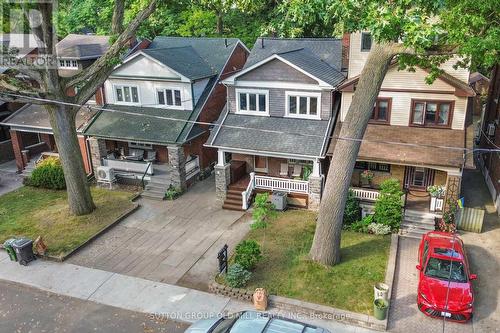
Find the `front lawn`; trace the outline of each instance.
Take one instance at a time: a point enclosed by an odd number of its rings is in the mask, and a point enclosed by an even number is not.
[[[253,230],[248,234],[247,239],[256,239],[263,248],[263,258],[254,270],[247,288],[251,290],[258,287],[264,287],[271,294],[293,298],[334,307],[360,313],[372,314],[373,304],[373,285],[377,282],[384,282],[390,244],[390,236],[379,236],[346,231],[342,233],[341,253],[342,259],[341,263],[332,267],[327,267],[311,262],[307,256],[314,235],[316,214],[309,211],[290,210],[279,214],[277,220],[271,222],[267,230],[261,229]]]
[[[91,189],[93,198],[97,208],[93,213],[83,216],[70,216],[68,208],[66,191],[49,190],[30,187],[23,187],[0,197],[0,243],[9,238],[22,236],[34,239],[40,235],[48,247],[47,254],[54,256],[63,256],[79,246],[105,227],[111,224],[120,216],[131,209],[135,205],[131,200],[133,193],[122,191],[111,191],[95,187]]]

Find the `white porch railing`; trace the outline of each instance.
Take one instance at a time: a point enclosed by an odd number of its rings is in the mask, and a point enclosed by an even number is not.
[[[265,189],[273,191],[281,191],[291,193],[300,193],[309,194],[309,182],[307,181],[297,180],[291,179],[262,176],[257,175],[255,178],[255,188]]]
[[[199,156],[192,156],[192,158],[187,161],[185,165],[186,173],[186,180],[188,180],[190,179],[200,172]]]
[[[251,195],[255,187],[255,174],[256,173],[252,172],[250,174],[250,180],[248,185],[247,186],[246,190],[242,192],[242,209],[246,210],[249,206],[249,202],[251,197]]]
[[[103,164],[116,170],[121,171],[137,173],[143,174],[146,173],[149,175],[153,175],[153,164],[148,169],[148,162],[138,161],[123,160],[111,159],[103,158]],[[147,173],[146,171],[147,168]]]
[[[358,199],[367,201],[371,201],[375,202],[380,195],[379,191],[371,189],[357,188],[351,188],[351,190],[354,194],[354,196]]]

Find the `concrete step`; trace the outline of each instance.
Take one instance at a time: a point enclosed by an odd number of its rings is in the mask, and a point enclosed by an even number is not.
[[[400,226],[409,229],[417,229],[431,231],[435,230],[435,225],[419,223],[416,223],[403,221],[402,225]]]
[[[168,188],[169,186],[164,184],[148,183],[147,183],[145,187],[146,190],[152,190],[161,191],[165,192]]]
[[[147,189],[141,193],[141,196],[144,197],[156,200],[164,200],[165,195],[165,191],[161,191],[149,189]]]
[[[428,224],[434,225],[435,223],[435,222],[434,218],[423,218],[410,215],[411,216],[405,215],[404,218],[405,221],[417,223]]]
[[[422,239],[422,235],[418,234],[409,233],[403,234],[400,233],[400,236],[403,237],[411,238],[420,240]]]
[[[409,216],[423,218],[432,219],[436,217],[440,217],[442,215],[438,213],[428,212],[424,212],[408,209],[406,210],[405,211],[405,216]]]

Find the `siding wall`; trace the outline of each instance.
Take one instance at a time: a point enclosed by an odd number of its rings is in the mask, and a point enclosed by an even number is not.
[[[241,76],[236,80],[241,81],[278,81],[313,84],[317,84],[319,83],[315,80],[285,63],[277,59],[274,59]]]

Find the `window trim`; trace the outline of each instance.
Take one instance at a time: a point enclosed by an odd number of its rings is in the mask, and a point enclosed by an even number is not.
[[[148,150],[152,150],[153,148],[153,144],[149,143],[140,142],[136,141],[128,141],[128,147],[130,148],[143,149]]]
[[[359,170],[369,170],[375,172],[383,173],[387,173],[390,174],[391,172],[391,164],[389,163],[372,162],[368,161],[356,161],[354,168],[354,169]],[[382,165],[387,166],[387,170],[383,170],[380,166]],[[372,164],[376,164],[376,168],[370,168],[370,163]],[[364,168],[360,166],[361,163],[365,164]]]
[[[423,99],[411,99],[410,111],[409,126],[414,127],[440,128],[445,129],[451,129],[453,121],[454,110],[455,102],[454,100],[445,100]],[[437,108],[436,117],[438,117],[439,112],[441,104],[450,104],[450,107],[448,119],[448,123],[446,124],[440,125],[436,123],[427,124],[425,118],[426,107],[427,103],[433,103],[437,104]],[[423,124],[417,124],[413,122],[413,120],[415,109],[415,103],[425,103],[425,106],[423,118]]]
[[[270,116],[269,103],[269,90],[255,89],[248,89],[242,88],[244,89],[235,89],[236,109],[236,114],[250,115]],[[255,94],[257,95],[262,94],[266,96],[266,108],[265,112],[259,111],[240,110],[240,94]],[[259,110],[259,105],[258,96],[256,98],[256,106]],[[247,96],[247,104],[249,104],[248,99],[249,99]]]
[[[79,64],[77,60],[65,59],[60,59],[62,58],[58,59],[58,67],[62,69],[66,69],[75,70],[79,69]],[[61,64],[64,63],[64,65]],[[68,63],[69,65],[69,66],[67,65]],[[76,67],[75,65],[76,63]]]
[[[360,46],[360,52],[370,52],[371,48],[373,45],[373,37],[372,37],[370,32],[363,32],[361,33]],[[371,42],[370,44],[370,48],[364,48],[363,45],[363,37],[366,35],[370,35]]]
[[[381,101],[388,101],[387,120],[382,120],[374,119],[370,118],[369,122],[373,124],[390,125],[391,121],[392,101],[392,97],[378,97],[375,104],[374,109],[372,112],[374,112],[378,115],[378,102]]]
[[[321,92],[314,92],[292,91],[285,91],[285,117],[293,118],[310,119],[321,120]],[[289,112],[289,97],[294,95],[298,99],[301,97],[307,97],[307,114],[299,114],[298,111],[299,107],[299,103],[296,103],[297,111],[296,115]],[[317,115],[310,115],[310,97],[317,97]]]
[[[141,105],[141,97],[140,90],[138,85],[120,84],[113,84],[113,93],[115,101],[115,104],[130,105]],[[123,91],[123,87],[127,87],[131,88],[133,87],[137,88],[138,102],[133,102],[132,99],[132,94],[131,97],[131,102],[126,102],[125,100],[121,101],[118,101],[117,94],[117,88],[121,88],[122,89],[122,93],[124,96]]]
[[[156,103],[159,107],[163,108],[174,109],[184,110],[183,101],[183,97],[182,88],[178,88],[178,87],[174,88],[168,87],[157,87],[155,91],[156,93]],[[175,104],[169,105],[167,103],[167,101],[166,90],[171,90],[172,92],[172,102]],[[161,90],[164,94],[164,98],[165,104],[160,104],[159,101],[158,92],[160,92]],[[179,91],[180,97],[180,105],[176,105],[175,102],[175,91]]]

